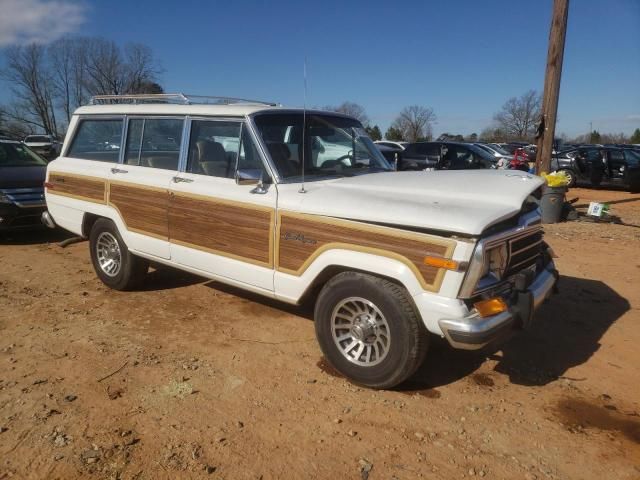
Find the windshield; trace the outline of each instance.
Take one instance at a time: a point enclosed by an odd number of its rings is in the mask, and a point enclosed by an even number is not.
[[[475,144],[473,145],[483,150],[488,153],[493,154],[498,151],[497,150],[493,148],[483,144]]]
[[[23,144],[13,143],[0,143],[0,167],[38,166],[46,166],[47,162]]]
[[[489,148],[491,148],[496,152],[501,155],[510,155],[508,151],[503,148],[499,147],[501,146],[495,146],[493,145]]]
[[[34,136],[30,136],[26,137],[25,142],[37,142],[42,143],[47,142],[51,142],[51,138],[46,136],[42,136],[36,135]]]
[[[263,114],[255,116],[255,121],[258,131],[268,150],[280,177],[286,181],[298,181],[302,174],[302,160],[304,157],[304,166],[305,178],[312,180],[334,176],[346,176],[392,170],[390,166],[357,120],[326,114],[307,113],[305,121],[302,111],[294,113]],[[303,139],[303,122],[306,126]]]
[[[493,162],[495,161],[492,154],[489,153],[485,150],[476,145],[468,145],[468,148],[474,153],[488,161]]]

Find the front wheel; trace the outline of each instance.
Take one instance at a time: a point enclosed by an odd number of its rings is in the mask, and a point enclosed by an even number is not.
[[[106,218],[101,218],[96,221],[91,229],[90,236],[90,250],[92,262],[97,275],[103,283],[115,290],[131,290],[141,282],[148,269],[148,261],[131,254],[121,237],[114,223]]]
[[[564,173],[568,180],[568,182],[567,186],[570,187],[574,187],[576,184],[576,177],[575,173],[571,170],[567,169],[561,169],[563,170],[559,170],[559,172]]]
[[[335,369],[356,383],[373,388],[392,388],[410,377],[422,363],[426,354],[428,337],[409,295],[403,287],[382,278],[356,272],[345,272],[335,276],[325,285],[317,299],[315,310],[315,327],[316,335],[324,356]]]

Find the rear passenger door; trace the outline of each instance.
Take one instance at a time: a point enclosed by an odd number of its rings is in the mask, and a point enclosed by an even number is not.
[[[244,285],[249,285],[264,290],[273,290],[273,246],[277,193],[275,184],[271,184],[261,156],[255,146],[253,136],[244,122],[239,119],[218,120],[196,118],[188,120],[189,139],[186,150],[187,156],[178,176],[172,184],[169,205],[169,233],[172,259],[185,266]],[[236,183],[235,174],[238,168],[254,177],[264,176],[265,189],[258,189],[253,185],[240,185]]]
[[[133,250],[166,259],[170,258],[168,222],[167,216],[170,186],[178,171],[185,117],[129,117],[126,128],[124,153],[121,163],[113,167],[110,172],[109,193],[109,204],[118,211],[127,233],[126,244]]]

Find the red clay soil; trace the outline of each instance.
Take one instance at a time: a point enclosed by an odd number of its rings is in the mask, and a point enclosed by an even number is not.
[[[372,391],[352,385],[327,367],[316,344],[309,307],[293,308],[167,268],[150,272],[143,291],[124,293],[109,290],[98,281],[90,265],[87,242],[58,247],[63,235],[44,232],[7,236],[0,243],[0,480],[32,478],[160,479],[187,478],[266,479],[298,478],[393,479],[482,477],[489,479],[639,479],[640,469],[640,196],[616,191],[572,189],[582,212],[590,201],[610,201],[611,212],[635,227],[582,221],[547,226],[547,239],[558,255],[562,292],[543,306],[532,329],[513,338],[498,351],[474,354],[452,350],[435,338],[425,363],[412,380],[395,391]]]

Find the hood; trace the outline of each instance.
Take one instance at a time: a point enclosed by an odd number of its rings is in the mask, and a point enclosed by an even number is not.
[[[26,188],[43,187],[46,174],[46,166],[26,166],[4,167],[0,166],[0,189],[11,188]]]
[[[437,230],[477,236],[488,227],[518,213],[529,195],[545,182],[539,177],[518,171],[490,170],[411,172],[394,172],[371,174],[319,182],[308,182],[305,186],[307,193],[298,194],[299,185],[279,186],[279,206],[286,209],[307,213],[368,222]]]

